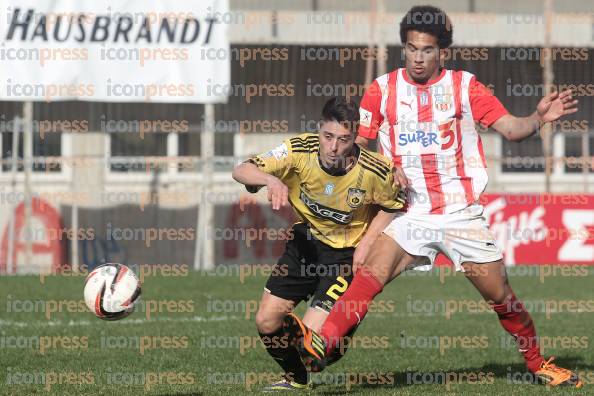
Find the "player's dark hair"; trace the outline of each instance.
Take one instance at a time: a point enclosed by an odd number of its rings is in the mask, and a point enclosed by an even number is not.
[[[347,127],[352,132],[356,133],[358,128],[360,118],[359,105],[354,100],[343,97],[334,97],[326,102],[322,111],[322,121],[335,121]]]
[[[437,38],[438,46],[441,50],[447,48],[452,44],[453,28],[450,19],[444,11],[436,7],[425,5],[427,6],[416,6],[411,8],[403,18],[400,24],[400,38],[403,45],[406,43],[408,31],[415,31],[429,34]]]

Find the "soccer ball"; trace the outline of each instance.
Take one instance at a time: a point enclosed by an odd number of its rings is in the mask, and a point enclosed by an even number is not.
[[[107,263],[96,268],[86,277],[84,291],[84,297],[87,307],[100,319],[113,321],[121,319],[131,314],[134,310],[134,305],[137,301],[141,293],[141,287],[140,282],[134,272],[124,265],[115,263]]]

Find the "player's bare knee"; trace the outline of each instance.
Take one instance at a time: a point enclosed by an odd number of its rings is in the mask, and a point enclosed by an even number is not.
[[[491,294],[490,298],[488,299],[490,303],[494,304],[499,305],[503,304],[507,302],[507,298],[506,293],[502,290]]]
[[[499,305],[508,303],[512,296],[511,288],[506,287],[506,285],[502,283],[501,285],[485,285],[484,287],[481,285],[475,285],[477,289],[488,303],[491,304]]]
[[[496,284],[490,284],[486,286],[486,291],[488,295],[488,299],[495,304],[504,304],[508,302],[512,297],[513,292],[509,286],[503,281],[499,282],[493,282]]]
[[[257,311],[255,319],[256,325],[259,332],[263,334],[269,334],[274,332],[280,328],[282,321],[282,317],[280,317],[273,312],[266,308],[261,308]]]
[[[285,315],[292,311],[289,304],[264,304],[259,307],[255,317],[256,326],[260,333],[268,334],[274,332],[279,329],[282,324],[282,321]]]
[[[513,292],[512,290],[507,283],[505,283],[495,291],[491,297],[493,304],[497,304],[498,305],[503,304],[507,304],[510,300],[512,298]]]
[[[370,273],[379,281],[385,284],[391,276],[393,268],[384,261],[376,252],[372,251],[369,256],[361,270],[366,271]]]

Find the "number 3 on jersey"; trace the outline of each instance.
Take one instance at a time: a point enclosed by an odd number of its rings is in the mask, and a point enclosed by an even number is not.
[[[454,125],[455,119],[452,119],[439,126],[440,135],[442,143],[441,150],[445,150],[449,149],[453,146],[456,141],[456,134],[454,130]]]
[[[326,294],[336,301],[346,290],[348,286],[348,281],[341,276],[336,277],[337,283],[333,284],[327,291]]]

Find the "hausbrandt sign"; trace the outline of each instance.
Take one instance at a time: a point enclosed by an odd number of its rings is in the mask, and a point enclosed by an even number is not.
[[[226,101],[225,90],[218,94],[208,87],[230,85],[230,66],[228,60],[203,55],[222,50],[229,53],[228,26],[225,22],[228,11],[227,1],[207,0],[135,0],[118,3],[99,1],[0,0],[0,100],[20,101],[25,100],[79,100],[121,102],[144,102],[213,103]]]

